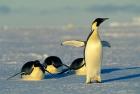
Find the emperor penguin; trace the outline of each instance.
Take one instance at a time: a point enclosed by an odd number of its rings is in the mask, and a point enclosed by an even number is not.
[[[24,64],[21,69],[21,72],[18,73],[8,78],[7,80],[10,79],[15,76],[19,74],[21,75],[21,79],[24,80],[42,80],[44,78],[45,74],[45,70],[43,66],[40,62],[41,61],[36,60],[34,61],[30,61]]]
[[[27,62],[25,65],[24,64],[21,70],[22,74],[21,73],[21,78],[24,80],[42,80],[44,78],[45,74],[45,70],[40,62],[41,61],[36,60],[34,61]]]
[[[70,67],[74,72],[76,75],[82,75],[80,76],[85,75],[86,75],[86,70],[85,63],[83,58],[78,58],[74,60],[70,66]]]
[[[82,76],[82,75],[86,75],[86,70],[84,60],[83,58],[78,58],[74,60],[69,67],[70,68],[65,69],[60,73],[58,74],[61,74],[66,72],[70,73],[74,73],[74,74]]]
[[[63,64],[60,58],[56,56],[50,56],[48,57],[44,60],[44,61],[43,65],[46,70],[50,73],[52,74],[56,74],[62,72],[62,70],[65,70],[63,69],[67,67],[68,69],[69,67],[67,65]]]
[[[101,78],[100,74],[101,70],[102,54],[102,47],[111,47],[110,43],[106,41],[101,41],[99,34],[98,28],[100,24],[104,21],[108,19],[109,18],[98,18],[94,20],[91,27],[91,32],[88,37],[86,41],[76,40],[70,40],[62,42],[61,46],[62,45],[65,45],[77,47],[84,47],[84,58],[83,62],[85,63],[86,77],[86,83],[90,83],[94,81],[99,82],[101,82]]]
[[[101,82],[101,65],[103,53],[102,52],[102,45],[101,40],[99,35],[99,31],[98,28],[102,22],[108,19],[109,18],[98,18],[94,20],[91,27],[91,32],[88,37],[86,43],[84,51],[84,59],[86,66],[86,83],[92,83],[93,81],[100,82]]]

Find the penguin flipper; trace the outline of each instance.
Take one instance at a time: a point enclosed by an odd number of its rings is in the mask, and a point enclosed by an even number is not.
[[[8,80],[20,74],[22,74],[22,72],[18,72],[20,73],[17,73],[13,75],[6,79]]]
[[[111,45],[108,41],[107,41],[101,41],[103,47],[109,47],[110,49]]]
[[[85,41],[75,40],[67,40],[69,41],[65,41],[61,43],[61,45],[68,46],[78,47],[82,47],[85,46]]]
[[[84,47],[85,45],[85,41],[77,40],[67,40],[69,41],[65,41],[61,43],[61,45],[66,46],[80,47]],[[109,47],[110,49],[111,45],[108,41],[107,41],[101,41],[103,47]]]

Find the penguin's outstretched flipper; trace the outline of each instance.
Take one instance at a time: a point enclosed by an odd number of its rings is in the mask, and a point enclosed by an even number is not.
[[[66,46],[81,47],[84,47],[85,45],[85,41],[75,40],[67,40],[69,41],[65,41],[60,44]]]
[[[85,41],[75,40],[67,40],[69,41],[65,41],[61,43],[61,45],[66,46],[80,47],[84,47],[86,42]],[[110,49],[111,45],[108,41],[107,41],[101,41],[103,47],[109,47]]]

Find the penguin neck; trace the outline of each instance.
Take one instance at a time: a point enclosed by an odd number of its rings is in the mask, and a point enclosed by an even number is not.
[[[100,40],[100,38],[98,30],[97,22],[94,22],[92,25],[91,29],[92,27],[91,31],[92,29],[92,31],[90,35],[91,39],[98,40]]]
[[[99,32],[98,31],[98,27],[94,28],[93,28],[91,33],[90,38],[96,41],[96,40],[100,40]]]

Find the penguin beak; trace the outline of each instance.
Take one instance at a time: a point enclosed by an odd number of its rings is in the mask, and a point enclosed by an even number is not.
[[[108,18],[103,18],[102,17],[103,21],[110,19]]]
[[[102,18],[105,20],[110,19],[108,18]]]

